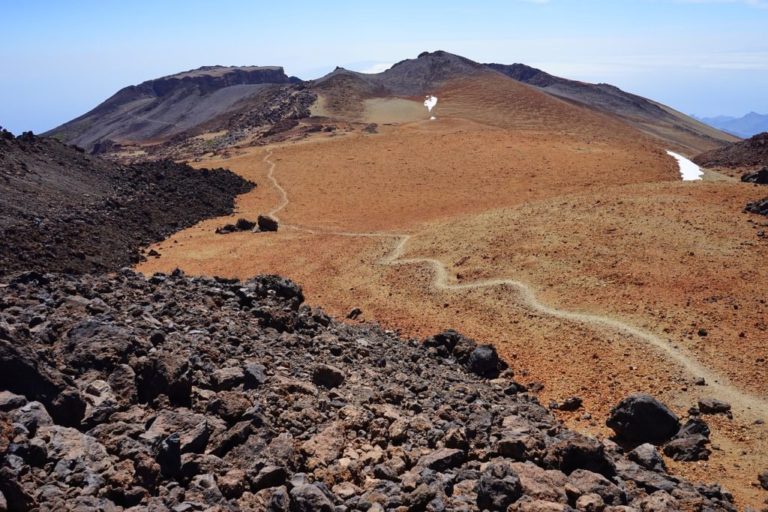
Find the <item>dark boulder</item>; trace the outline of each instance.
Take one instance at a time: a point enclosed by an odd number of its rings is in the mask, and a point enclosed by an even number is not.
[[[317,485],[307,484],[295,486],[290,492],[291,501],[290,512],[333,512],[335,507],[327,495]]]
[[[717,399],[711,398],[704,398],[698,401],[698,408],[702,414],[729,414],[731,410],[731,405],[728,403]]]
[[[710,429],[706,422],[699,418],[690,418],[682,427],[676,437],[686,437],[690,435],[701,435],[707,438],[710,438]]]
[[[748,203],[745,208],[745,212],[768,216],[768,198],[763,199]]]
[[[237,228],[235,224],[225,224],[224,226],[216,228],[215,233],[218,234],[226,234],[233,233],[237,231]]]
[[[188,361],[184,357],[167,354],[154,354],[150,357],[140,358],[134,366],[138,398],[139,402],[150,402],[162,394],[166,395],[173,404],[188,406],[191,402],[191,372]]]
[[[561,439],[550,446],[547,460],[553,460],[559,470],[566,474],[570,474],[575,471],[581,469],[597,473],[609,478],[615,476],[615,467],[609,456],[605,452],[604,446],[595,439],[574,433],[561,434]]]
[[[266,232],[274,232],[278,231],[278,221],[271,217],[267,216],[259,215],[257,221],[259,231]]]
[[[480,345],[470,353],[467,363],[467,368],[473,373],[486,378],[496,378],[508,366],[499,357],[495,348],[491,345]]]
[[[628,453],[628,459],[638,464],[646,469],[657,472],[666,472],[666,467],[663,458],[655,446],[649,443],[645,443],[637,447]]]
[[[345,377],[343,372],[337,368],[329,365],[319,365],[314,368],[312,376],[312,380],[314,384],[327,388],[334,388],[343,384]]]
[[[761,486],[764,490],[768,490],[768,470],[764,471],[758,475],[758,480]]]
[[[67,335],[67,342],[66,361],[70,367],[75,368],[81,372],[92,369],[111,371],[118,365],[126,362],[131,355],[144,355],[150,347],[143,345],[125,329],[111,324],[106,321],[96,320],[88,318],[80,322],[71,328]]]
[[[677,437],[666,444],[663,449],[665,455],[677,461],[689,462],[693,461],[708,460],[711,452],[707,446],[709,442],[707,438],[699,434],[694,434],[681,437]]]
[[[583,403],[582,399],[578,397],[572,397],[565,399],[562,403],[557,406],[557,409],[564,411],[575,411],[581,408]]]
[[[251,231],[256,227],[256,223],[252,221],[245,219],[241,218],[236,221],[235,226],[238,231]]]
[[[78,391],[73,387],[68,385],[64,376],[51,366],[40,362],[36,353],[25,346],[15,345],[11,341],[0,340],[0,388],[4,389],[25,397],[29,400],[38,401],[44,404],[50,415],[56,423],[65,426],[78,426],[85,414],[86,403]]]
[[[181,456],[180,437],[178,433],[174,433],[161,441],[156,449],[156,460],[159,464],[162,475],[169,478],[173,478],[179,475],[181,470]]]
[[[741,181],[746,183],[763,184],[768,184],[768,167],[764,167],[758,171],[745,173],[741,178]]]
[[[495,510],[506,510],[508,506],[518,500],[522,495],[522,488],[520,480],[512,467],[510,463],[502,460],[489,463],[482,473],[477,486],[477,504],[480,509]]]
[[[439,356],[444,358],[453,357],[461,364],[465,364],[473,350],[477,347],[477,343],[473,340],[462,335],[456,331],[450,329],[430,337],[426,338],[423,343],[427,348],[434,348]]]
[[[672,438],[680,429],[679,418],[663,404],[649,395],[635,394],[624,399],[612,409],[605,424],[614,431],[618,440],[638,444],[649,442],[655,444],[662,443]]]

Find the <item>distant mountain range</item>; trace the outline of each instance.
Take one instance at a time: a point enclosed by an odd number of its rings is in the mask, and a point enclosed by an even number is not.
[[[739,118],[728,116],[723,116],[696,118],[711,126],[740,137],[747,138],[763,132],[768,132],[768,114],[759,114],[755,112],[751,112]]]

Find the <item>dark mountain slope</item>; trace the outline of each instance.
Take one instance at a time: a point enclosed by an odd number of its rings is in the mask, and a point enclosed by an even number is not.
[[[730,169],[755,168],[763,166],[768,166],[768,131],[754,136],[743,141],[735,143],[723,148],[703,153],[695,157],[694,160],[697,164],[707,167],[716,167]]]
[[[501,64],[488,64],[487,66],[516,80],[536,87],[552,95],[620,118],[641,130],[662,139],[682,146],[694,154],[703,151],[720,147],[737,140],[737,138],[706,125],[692,118],[654,101],[629,93],[609,84],[593,84],[556,77],[538,69],[522,64],[505,65]]]
[[[75,144],[90,150],[98,143],[109,141],[120,143],[133,142],[162,141],[189,130],[215,118],[238,110],[239,103],[268,89],[284,87],[300,81],[286,75],[281,67],[232,67],[210,66],[145,82],[139,85],[126,87],[88,113],[46,133],[68,143]]]
[[[15,138],[8,132],[0,131],[0,274],[21,270],[88,272],[116,270],[138,261],[140,248],[206,218],[228,214],[233,210],[235,196],[251,189],[252,185],[228,171],[195,170],[187,166],[165,161],[131,166],[120,166],[86,154],[81,150],[50,138],[36,137],[28,134]]]

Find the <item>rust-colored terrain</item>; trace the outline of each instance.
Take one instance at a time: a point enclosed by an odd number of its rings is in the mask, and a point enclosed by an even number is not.
[[[745,203],[766,195],[762,190],[710,172],[703,182],[681,182],[675,161],[664,153],[669,146],[612,117],[555,98],[497,74],[439,81],[433,91],[440,99],[433,122],[407,105],[420,97],[374,100],[361,93],[342,104],[319,91],[311,122],[335,123],[340,129],[262,146],[236,148],[228,157],[204,158],[199,166],[225,166],[260,186],[238,199],[236,215],[202,222],[153,247],[161,255],[138,266],[142,272],[169,271],[179,266],[189,273],[243,278],[267,272],[288,276],[302,285],[309,302],[340,316],[359,306],[365,321],[375,321],[416,338],[450,327],[496,344],[522,382],[543,382],[540,398],[544,404],[576,395],[584,399],[584,409],[562,415],[570,425],[604,436],[607,410],[634,390],[654,393],[682,415],[702,397],[722,398],[734,406],[734,418],[706,417],[713,429],[714,455],[706,462],[670,464],[677,473],[703,481],[719,480],[737,496],[740,505],[758,505],[765,498],[755,479],[768,457],[768,432],[760,420],[768,420],[768,314],[765,297],[767,240],[759,235],[768,221],[741,211]],[[277,233],[215,234],[216,228],[240,218],[254,219],[261,214],[271,214],[281,222]],[[389,104],[398,111],[373,131],[360,128],[385,115]]]

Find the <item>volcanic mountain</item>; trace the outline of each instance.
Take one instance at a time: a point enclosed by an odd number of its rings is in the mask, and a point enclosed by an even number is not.
[[[439,95],[441,116],[462,117],[504,128],[579,131],[583,123],[604,125],[607,133],[616,122],[636,128],[661,140],[669,146],[691,155],[716,148],[738,139],[707,126],[668,107],[605,84],[589,84],[563,79],[524,65],[481,64],[443,51],[423,52],[415,59],[405,60],[378,74],[366,74],[338,68],[324,77],[306,82],[286,76],[281,67],[206,67],[125,88],[90,112],[49,132],[53,136],[95,152],[117,152],[125,145],[138,144],[143,155],[148,147],[162,145],[167,156],[169,146],[178,152],[173,157],[190,157],[245,144],[295,128],[301,119],[304,127],[318,124],[312,118],[333,122],[384,123],[404,123],[422,119],[424,110],[421,103],[425,94]]]
[[[538,69],[522,64],[505,65],[501,64],[486,64],[491,68],[521,82],[531,85],[553,96],[605,113],[616,116],[644,132],[663,140],[670,141],[692,152],[721,147],[724,143],[737,141],[737,138],[713,128],[660,103],[624,91],[612,85],[603,83],[594,84],[557,77]]]
[[[278,105],[279,101],[275,96],[276,92],[301,81],[297,78],[287,76],[282,67],[236,67],[209,66],[145,82],[138,85],[126,87],[89,112],[46,133],[69,143],[76,144],[87,149],[104,149],[113,143],[161,141],[208,124],[221,116],[229,117],[248,112],[253,103]]]

